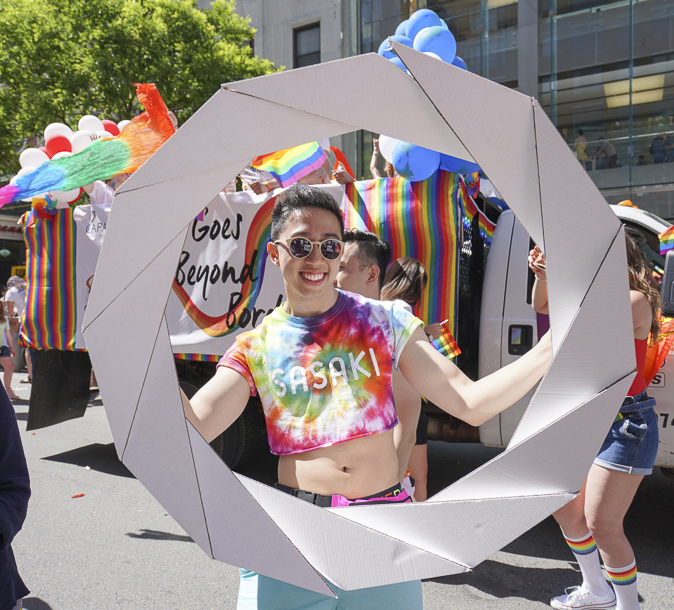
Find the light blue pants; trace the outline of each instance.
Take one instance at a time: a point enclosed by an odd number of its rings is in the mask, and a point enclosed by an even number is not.
[[[243,569],[241,571],[237,610],[422,610],[423,604],[420,580],[349,591],[344,591],[334,585],[330,585],[337,595],[336,599],[323,595]]]

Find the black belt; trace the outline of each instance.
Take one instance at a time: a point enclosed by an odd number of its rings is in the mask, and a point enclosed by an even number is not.
[[[650,399],[647,393],[645,390],[640,393],[634,396],[626,396],[623,402],[623,406],[634,404]]]
[[[332,495],[323,495],[310,492],[303,490],[297,489],[277,483],[275,485],[276,489],[313,504],[322,507],[332,507]]]
[[[324,495],[293,488],[276,482],[275,488],[283,492],[291,495],[300,499],[321,507],[332,507],[333,495]],[[356,502],[360,500],[366,501],[375,498],[386,496],[394,492],[402,492],[403,488],[399,483],[383,491],[366,497],[352,500]]]

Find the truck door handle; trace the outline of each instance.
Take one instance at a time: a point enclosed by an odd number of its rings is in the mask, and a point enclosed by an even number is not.
[[[510,325],[508,328],[508,354],[513,355],[520,356],[528,352],[533,346],[533,327],[530,325]]]

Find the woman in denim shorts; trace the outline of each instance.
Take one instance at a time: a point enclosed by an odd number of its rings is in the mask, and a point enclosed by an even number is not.
[[[580,491],[579,496],[554,514],[570,547],[579,563],[583,578],[582,585],[568,588],[564,594],[551,600],[550,605],[558,610],[611,608],[616,605],[618,610],[639,610],[634,553],[623,531],[623,521],[644,475],[652,473],[658,448],[657,417],[654,410],[655,400],[647,396],[644,379],[645,358],[649,339],[656,339],[659,331],[658,318],[660,295],[644,256],[633,241],[627,236],[627,253],[637,366],[637,374]],[[529,266],[536,275],[532,303],[536,312],[548,314],[545,257],[537,247],[529,255]],[[609,585],[601,572],[600,553],[613,588]]]

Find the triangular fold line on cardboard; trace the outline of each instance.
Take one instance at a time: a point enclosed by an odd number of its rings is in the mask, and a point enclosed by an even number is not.
[[[164,249],[166,244],[179,236],[184,241],[189,225],[225,185],[224,180],[231,180],[242,167],[241,160],[231,164],[197,174],[192,179],[182,178],[171,180],[149,186],[116,193],[88,304],[84,323],[85,327],[105,309]],[[173,272],[179,261],[179,251],[173,263]],[[105,277],[105,281],[98,281],[98,277]]]
[[[232,176],[223,175],[223,181],[209,197],[209,201],[242,169],[255,157],[320,139],[351,132],[359,128],[351,120],[344,123],[269,101],[221,88],[149,159],[142,166],[127,182],[129,188],[137,188],[162,182],[168,179],[191,178],[195,174],[226,166],[240,159],[246,159]],[[331,92],[336,95],[340,88],[332,83]]]
[[[544,377],[510,441],[511,445],[517,443],[561,416],[569,405],[580,404],[619,378],[630,374],[635,368],[634,338],[627,276],[624,231],[621,227],[578,309],[576,314],[554,357],[554,365]]]
[[[629,386],[630,379],[622,379],[582,404],[573,408],[566,414],[518,444],[508,449],[451,486],[432,497],[426,502],[465,500],[499,496],[503,497],[578,492],[594,458],[598,452]]]
[[[393,43],[393,48],[450,127],[477,162],[535,241],[542,245],[543,241],[537,155],[532,99],[484,78],[430,57],[397,43]]]
[[[317,571],[330,582],[345,590],[351,590],[458,573],[467,571],[467,567],[445,559],[416,546],[395,539],[395,532],[381,533],[352,522],[336,514],[240,475],[238,477],[267,513],[278,525]]]
[[[319,64],[305,68],[223,85],[226,89],[243,93],[347,124],[358,125],[353,129],[364,129],[464,159],[473,160],[467,150],[440,119],[434,107],[409,75],[386,59],[373,53],[334,62]],[[349,84],[336,88],[335,83]],[[269,134],[271,143],[273,134]]]
[[[142,390],[124,455],[123,462],[157,500],[208,555],[212,557],[212,552],[190,443],[175,370],[166,322],[163,318]]]
[[[396,537],[417,545],[431,552],[463,565],[474,567],[570,501],[576,495],[569,493],[547,495],[535,495],[522,497],[492,498],[454,502],[414,503],[410,504],[352,507],[345,509],[328,509],[358,523],[379,531],[395,533]]]
[[[556,129],[536,101],[534,106],[542,204],[542,211],[546,226],[556,228],[545,235],[545,249],[550,295],[550,316],[555,350],[558,345],[559,338],[569,326],[597,270],[596,261],[601,261],[612,242],[620,226],[619,221]]]
[[[84,333],[90,355],[105,402],[106,412],[118,453],[123,454],[144,380],[149,367],[150,356],[154,349],[170,289],[169,279],[173,273],[184,239],[180,236],[175,238],[149,266],[105,309],[103,314],[97,318],[85,329]],[[142,295],[142,316],[139,310],[139,295]]]
[[[283,532],[262,508],[210,446],[188,421],[188,426],[193,456],[196,464],[198,480],[214,557],[220,561],[246,568],[272,578],[297,585],[324,595],[335,597],[333,592]]]

